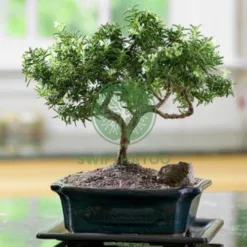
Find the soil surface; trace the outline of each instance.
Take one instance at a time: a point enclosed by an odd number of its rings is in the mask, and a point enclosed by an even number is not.
[[[66,177],[61,180],[63,183],[72,185],[76,187],[97,188],[115,188],[138,189],[161,189],[183,187],[184,185],[175,184],[171,185],[168,185],[161,181],[157,178],[158,172],[157,170],[149,168],[145,168],[137,164],[127,164],[123,165],[111,165],[107,167],[85,172],[80,172]],[[188,186],[192,186],[198,183],[202,179],[195,179],[193,183]]]

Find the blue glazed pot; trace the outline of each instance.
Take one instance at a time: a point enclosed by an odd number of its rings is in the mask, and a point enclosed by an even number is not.
[[[211,184],[211,180],[203,180],[194,187],[189,187],[177,189],[105,189],[79,188],[64,184],[58,181],[51,185],[51,189],[57,193],[60,197],[62,205],[65,225],[66,229],[72,232],[113,233],[153,233],[172,234],[183,233],[188,229],[195,219],[202,191]]]

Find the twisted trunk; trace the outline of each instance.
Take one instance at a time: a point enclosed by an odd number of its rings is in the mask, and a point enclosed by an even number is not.
[[[118,153],[117,164],[119,165],[123,165],[127,163],[128,162],[127,153],[128,146],[130,142],[130,133],[128,127],[124,122],[121,126],[121,134],[120,145],[120,149]]]
[[[127,153],[128,146],[130,142],[129,138],[127,136],[123,131],[121,136],[120,143],[120,149],[118,153],[117,164],[119,165],[123,165],[127,163],[128,162]]]
[[[130,143],[130,137],[133,131],[137,125],[140,120],[140,119],[143,114],[135,114],[137,115],[133,116],[128,125],[122,125],[121,127],[122,135],[121,133],[120,145],[120,149],[118,154],[117,163],[119,165],[123,165],[127,163],[128,162],[127,151],[128,147]]]

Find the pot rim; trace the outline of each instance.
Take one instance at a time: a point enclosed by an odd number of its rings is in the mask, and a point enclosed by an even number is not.
[[[148,195],[175,195],[194,194],[198,194],[203,193],[201,192],[212,184],[212,181],[207,179],[202,179],[200,182],[192,186],[176,188],[162,189],[139,189],[117,188],[97,188],[77,187],[75,186],[70,184],[66,184],[59,180],[54,181],[51,186],[51,190],[56,191],[54,192],[65,194],[63,193],[70,192],[85,192],[89,193],[110,194],[136,194],[141,195],[139,194]]]

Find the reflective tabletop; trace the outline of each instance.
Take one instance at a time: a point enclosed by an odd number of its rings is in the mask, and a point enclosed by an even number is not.
[[[59,198],[55,197],[45,198],[12,198],[0,199],[0,247],[50,247],[55,246],[60,242],[53,240],[42,240],[36,239],[36,234],[41,231],[47,230],[58,223],[62,222],[62,212]],[[224,220],[224,226],[218,233],[211,242],[221,244],[227,247],[247,247],[247,193],[239,192],[231,193],[227,192],[221,193],[209,193],[205,192],[202,197],[197,216],[199,218],[219,218]],[[118,244],[118,246],[147,246],[149,245],[133,244]]]

